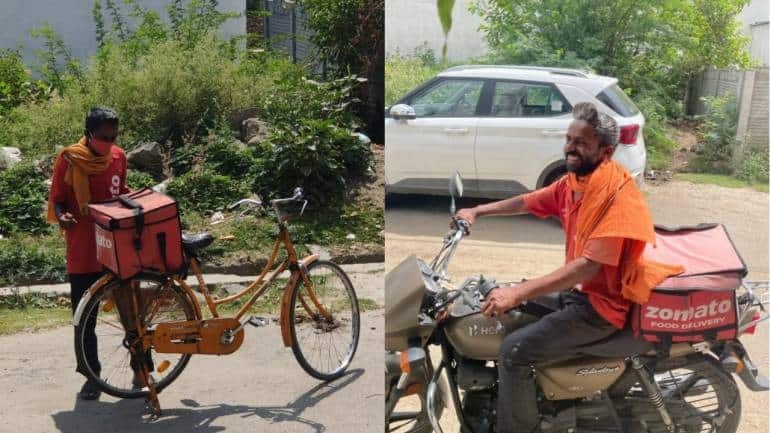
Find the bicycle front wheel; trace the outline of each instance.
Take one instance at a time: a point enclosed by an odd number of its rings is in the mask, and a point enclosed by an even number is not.
[[[339,266],[329,261],[315,261],[307,267],[308,285],[301,278],[292,289],[290,317],[292,344],[292,350],[300,365],[308,374],[320,380],[329,381],[342,376],[354,357],[358,345],[360,328],[359,306],[353,286],[349,278]]]
[[[127,347],[128,342],[136,338],[136,331],[127,330],[125,324],[131,320],[126,318],[126,303],[131,301],[127,290],[132,290],[114,279],[95,293],[86,303],[80,319],[75,328],[75,348],[80,370],[106,393],[119,398],[143,398],[150,393],[141,381],[137,382],[136,370],[139,362],[144,362],[150,372],[158,392],[175,380],[186,367],[191,355],[183,354],[157,353],[152,347],[146,354],[132,355]],[[139,277],[132,280],[138,284],[141,324],[146,332],[151,332],[158,323],[196,320],[195,311],[190,299],[182,289],[169,280],[156,279],[151,277]]]

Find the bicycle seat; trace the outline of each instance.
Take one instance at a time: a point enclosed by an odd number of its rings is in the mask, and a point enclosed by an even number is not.
[[[187,250],[196,250],[205,248],[213,242],[214,238],[211,234],[207,233],[193,234],[186,234],[182,233],[182,243],[183,247]]]

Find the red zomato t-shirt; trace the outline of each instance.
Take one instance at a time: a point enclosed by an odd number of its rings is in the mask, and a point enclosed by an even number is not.
[[[81,215],[79,209],[73,188],[64,182],[64,177],[69,164],[63,157],[54,168],[52,183],[49,199],[56,203],[64,203],[64,209],[72,214],[77,221],[72,228],[66,231],[67,259],[67,272],[73,274],[99,272],[103,267],[96,259],[96,251],[94,221],[90,215]],[[89,183],[92,203],[109,199],[128,192],[126,184],[126,169],[127,163],[124,151],[119,146],[111,146],[112,162],[103,173],[89,176]]]
[[[592,278],[580,284],[579,289],[587,295],[590,302],[599,315],[619,329],[623,328],[632,303],[621,295],[620,273],[619,264],[624,251],[624,239],[613,237],[591,239],[586,242],[582,256],[602,264],[600,271]],[[524,195],[525,204],[529,212],[541,218],[552,216],[558,217],[565,232],[566,240],[565,263],[575,259],[575,245],[577,229],[577,217],[582,201],[582,196],[575,200],[565,176],[547,187]]]

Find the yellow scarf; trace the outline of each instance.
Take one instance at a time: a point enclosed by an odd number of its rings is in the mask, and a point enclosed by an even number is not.
[[[88,147],[86,143],[86,138],[82,137],[78,142],[63,149],[58,154],[54,163],[54,168],[58,165],[62,157],[69,163],[64,178],[65,184],[73,188],[81,215],[89,214],[87,205],[91,202],[90,186],[88,176],[103,173],[109,166],[112,160],[112,156],[111,152],[101,156],[94,155]],[[51,223],[57,223],[58,221],[55,214],[53,202],[49,201],[48,206],[47,221]]]
[[[644,260],[642,254],[647,243],[655,244],[655,234],[652,219],[643,196],[624,167],[612,160],[606,160],[590,175],[579,180],[574,173],[568,173],[568,184],[573,191],[583,193],[583,201],[577,217],[577,237],[575,247],[575,256],[580,257],[588,239],[607,237],[619,237],[627,239],[631,244],[624,254],[621,264],[621,277],[622,295],[627,299],[640,304],[647,301],[653,288],[660,284],[667,277],[684,271],[683,267]]]

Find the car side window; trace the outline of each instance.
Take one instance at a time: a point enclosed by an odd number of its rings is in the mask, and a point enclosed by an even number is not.
[[[484,80],[447,79],[440,81],[411,99],[409,103],[414,109],[417,117],[474,117],[484,83]]]
[[[571,108],[559,91],[549,85],[502,81],[497,81],[495,86],[490,116],[495,117],[542,117],[558,115],[571,112]]]

